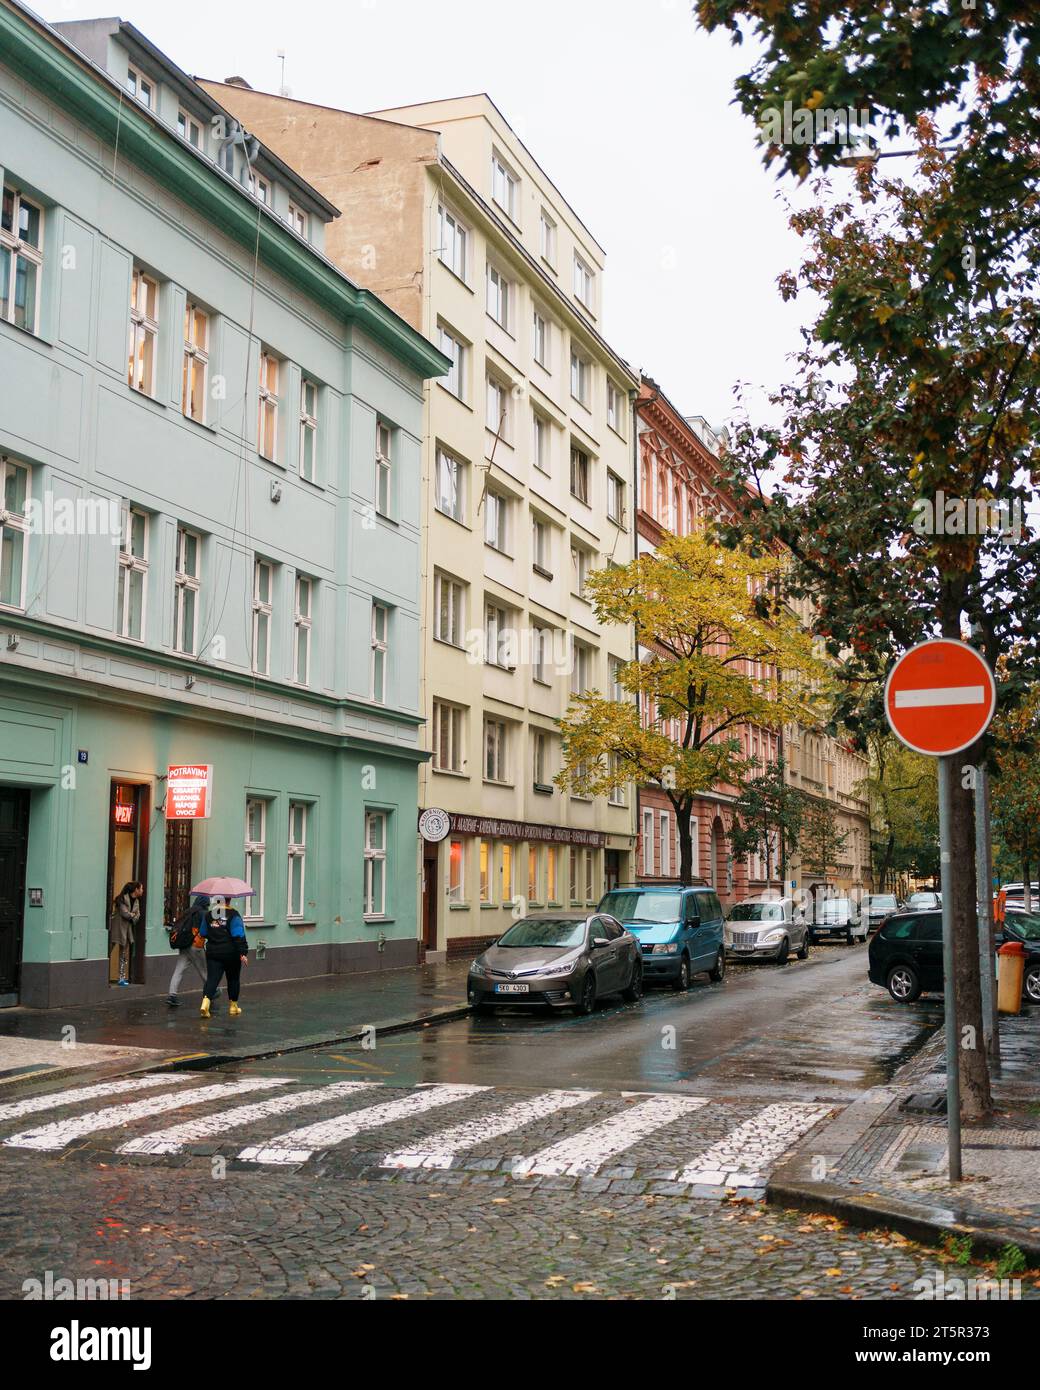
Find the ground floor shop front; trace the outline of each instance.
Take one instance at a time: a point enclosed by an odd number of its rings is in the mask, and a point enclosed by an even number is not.
[[[90,695],[36,694],[28,684],[0,679],[0,1004],[45,1007],[101,1001],[119,987],[119,954],[109,946],[111,902],[126,883],[141,882],[140,917],[126,964],[129,987],[150,994],[166,992],[174,960],[164,928],[187,907],[191,885],[212,874],[239,875],[255,889],[252,897],[239,899],[251,943],[250,979],[286,979],[414,964],[418,953],[415,812],[419,753],[409,748],[187,709],[167,710]],[[186,770],[209,788],[208,817],[173,819],[175,769]]]

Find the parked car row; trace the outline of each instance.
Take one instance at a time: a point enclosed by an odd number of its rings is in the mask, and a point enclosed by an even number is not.
[[[887,917],[870,943],[868,951],[868,976],[871,982],[887,988],[893,999],[901,1003],[911,1003],[923,993],[942,992],[944,987],[942,921],[942,911],[902,911]],[[1040,1004],[1040,914],[1010,907],[1002,928],[994,935],[998,947],[1006,941],[1019,941],[1026,947],[1023,995],[1031,1003]]]

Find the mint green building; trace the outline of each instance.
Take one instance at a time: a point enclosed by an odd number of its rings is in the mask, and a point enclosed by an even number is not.
[[[12,0],[0,0],[0,472],[0,1003],[48,1006],[106,998],[115,978],[107,934],[111,898],[128,879],[146,889],[130,977],[141,993],[165,993],[174,958],[162,927],[186,905],[189,886],[212,873],[243,875],[256,890],[243,909],[256,958],[251,981],[414,963],[417,951],[417,765],[424,758],[419,697],[420,450],[424,380],[447,371],[447,359],[371,294],[352,283],[322,256],[324,229],[337,210],[249,134],[132,26],[117,19],[48,26]]]

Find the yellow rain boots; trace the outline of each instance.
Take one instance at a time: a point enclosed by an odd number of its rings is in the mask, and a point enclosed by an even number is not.
[[[211,1002],[208,996],[204,995],[201,1002],[200,1009],[200,1015],[206,1018],[210,1018],[210,1008]]]
[[[229,1014],[232,1016],[240,1015],[242,1011],[236,1001],[231,1001],[229,1005]]]

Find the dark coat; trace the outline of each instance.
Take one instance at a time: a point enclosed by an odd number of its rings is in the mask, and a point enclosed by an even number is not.
[[[201,936],[205,939],[207,955],[220,959],[229,959],[245,956],[249,949],[243,921],[239,913],[233,909],[228,909],[225,920],[221,922],[211,911],[207,912],[199,931]]]

